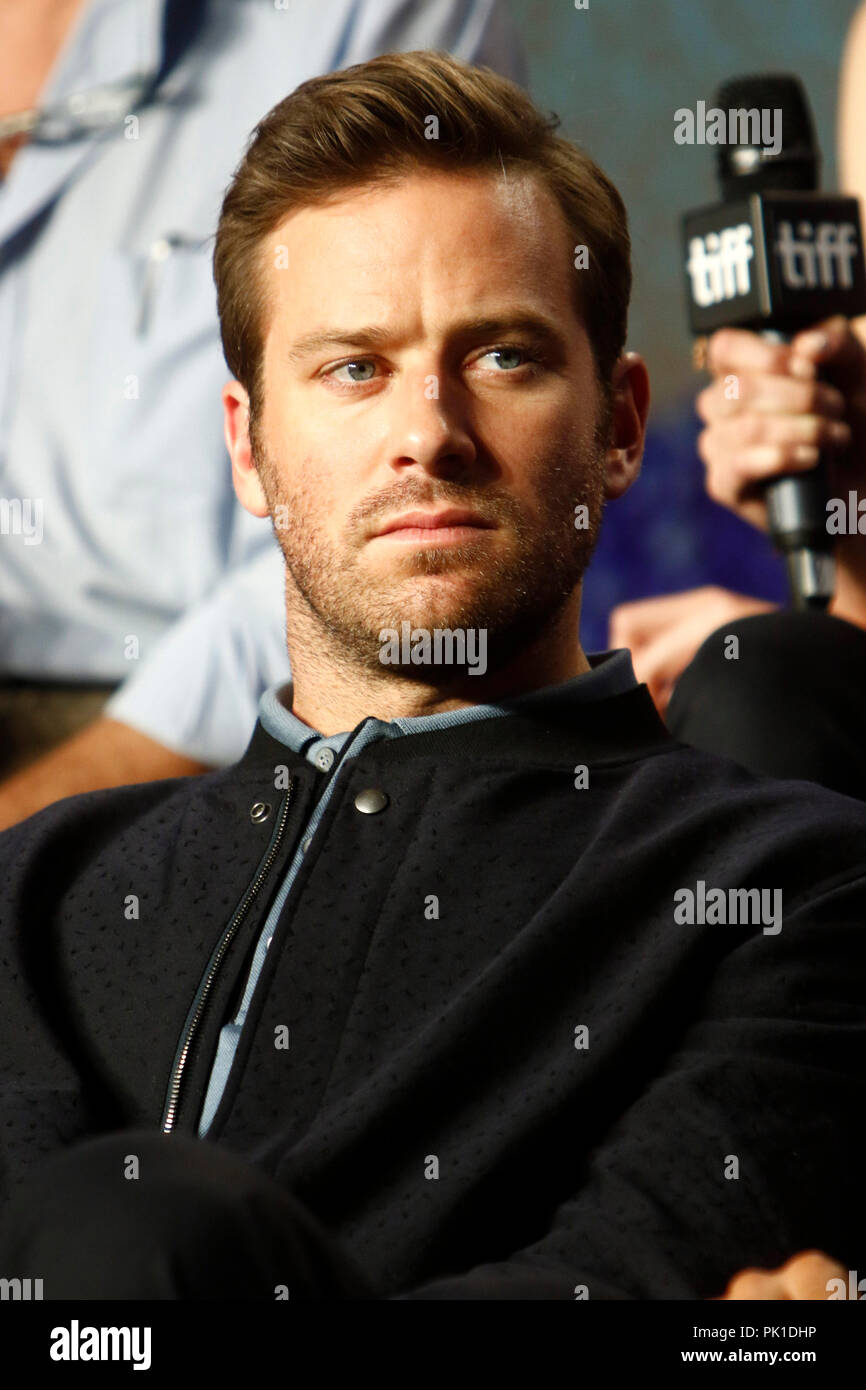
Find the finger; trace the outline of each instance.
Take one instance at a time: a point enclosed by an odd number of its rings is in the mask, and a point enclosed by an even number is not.
[[[762,483],[776,475],[808,470],[817,464],[819,452],[814,446],[802,445],[787,447],[780,445],[758,445],[732,450],[728,447],[720,447],[715,439],[706,439],[701,435],[698,442],[698,451],[706,466],[706,484],[710,497],[724,505],[734,505],[759,489]]]
[[[695,404],[698,415],[707,423],[728,418],[745,411],[774,414],[812,415],[843,419],[848,408],[844,394],[830,384],[816,380],[809,382],[785,376],[745,373],[737,379],[737,395],[732,395],[730,388],[721,381],[713,382],[698,394]]]
[[[723,506],[734,509],[750,523],[766,529],[766,508],[762,493],[763,484],[777,477],[807,471],[816,466],[821,452],[811,445],[761,445],[734,451],[717,449],[714,441],[699,441],[699,452],[706,465],[705,488],[711,499]]]
[[[807,1300],[827,1300],[829,1291],[827,1286],[830,1280],[836,1278],[846,1278],[846,1272],[842,1266],[821,1251],[813,1250],[796,1255],[780,1270],[780,1276],[789,1290],[789,1295],[792,1299]]]
[[[637,653],[633,653],[633,665],[638,681],[646,683],[651,690],[661,695],[665,686],[673,686],[704,640],[716,628],[715,613],[710,609],[703,614],[698,614],[689,621],[669,628],[660,634]]]
[[[633,648],[672,622],[672,606],[670,600],[673,596],[634,601],[620,605],[611,612],[609,619],[609,640],[612,646],[624,646]]]
[[[749,1268],[735,1275],[730,1282],[723,1296],[724,1300],[786,1300],[789,1295],[778,1271],[771,1271]]]
[[[716,331],[709,339],[706,352],[707,366],[713,375],[718,375],[749,371],[784,374],[788,373],[792,350],[785,344],[773,343],[757,334],[744,329],[723,328]]]
[[[770,414],[748,410],[729,418],[716,420],[711,427],[717,449],[728,451],[734,455],[745,449],[759,445],[812,446],[819,451],[846,448],[851,444],[852,434],[850,425],[845,421],[812,414]]]
[[[715,586],[707,586],[703,589],[688,592],[689,605],[686,613],[679,621],[660,633],[637,653],[633,653],[633,663],[636,675],[647,684],[654,699],[668,697],[685,668],[710,634],[743,617],[772,610],[776,606],[768,601],[741,594]]]
[[[697,611],[703,611],[711,604],[716,606],[727,599],[732,605],[741,600],[749,603],[748,597],[735,594],[719,586],[708,585],[676,593],[623,603],[612,610],[609,619],[609,638],[613,643],[614,637],[626,646],[644,643],[658,633],[690,617]]]

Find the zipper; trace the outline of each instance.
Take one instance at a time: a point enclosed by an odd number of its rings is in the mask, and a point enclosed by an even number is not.
[[[278,852],[283,838],[294,786],[294,778],[290,776],[287,792],[283,800],[278,821],[270,845],[255,877],[217,946],[193,1004],[176,1058],[169,1083],[166,1103],[161,1122],[163,1133],[169,1134],[174,1130],[183,1075],[189,1058],[193,1041],[199,1026],[214,982],[226,953],[270,871]]]

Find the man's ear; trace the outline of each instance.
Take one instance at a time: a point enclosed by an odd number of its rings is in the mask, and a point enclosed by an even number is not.
[[[250,437],[249,396],[240,382],[233,380],[225,385],[222,392],[224,412],[224,434],[232,465],[232,480],[237,497],[243,507],[255,516],[264,517],[269,516],[269,508],[253,458]]]
[[[623,495],[637,478],[640,472],[650,400],[649,376],[646,364],[637,352],[627,352],[622,355],[615,366],[611,380],[612,399],[609,438],[606,459],[606,498],[615,499]]]

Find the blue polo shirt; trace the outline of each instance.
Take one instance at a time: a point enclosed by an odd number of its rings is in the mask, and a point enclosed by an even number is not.
[[[399,717],[389,721],[367,718],[354,730],[323,737],[291,712],[292,683],[272,687],[263,694],[259,706],[259,720],[270,735],[296,753],[301,755],[322,771],[330,771],[336,762],[356,756],[362,748],[380,739],[447,728],[466,722],[506,716],[531,704],[543,709],[611,698],[633,688],[637,683],[628,649],[586,654],[592,670],[566,681],[493,704],[478,704],[427,716]],[[236,1016],[222,1027],[198,1130],[199,1138],[207,1134],[223,1093],[249,1007],[277,923],[300,866],[326,809],[335,782],[332,776],[313,809],[258,940],[244,993]]]

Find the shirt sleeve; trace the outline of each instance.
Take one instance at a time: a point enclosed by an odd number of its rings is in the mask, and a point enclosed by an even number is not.
[[[134,728],[175,751],[212,766],[230,765],[241,757],[255,725],[259,698],[267,687],[290,680],[291,670],[286,648],[283,558],[273,540],[251,559],[228,574],[209,599],[194,607],[168,629],[149,655],[106,704],[104,714]]]
[[[571,1197],[556,1209],[546,1235],[504,1259],[441,1278],[399,1295],[400,1299],[707,1299],[721,1295],[733,1275],[746,1267],[776,1268],[801,1251],[817,1248],[850,1269],[862,1268],[866,1243],[866,1210],[862,1197],[862,1117],[866,1103],[866,880],[862,877],[810,901],[784,921],[779,935],[752,935],[726,957],[696,1001],[699,1009],[662,1073],[647,1086],[628,1076],[608,1076],[609,1086],[639,1092],[588,1161]],[[729,926],[704,926],[693,931],[740,932]]]

